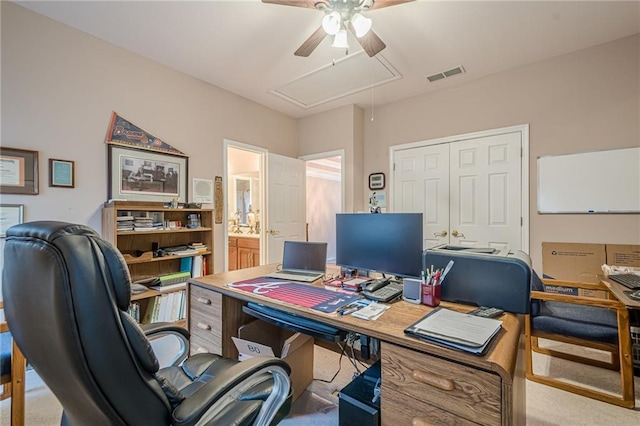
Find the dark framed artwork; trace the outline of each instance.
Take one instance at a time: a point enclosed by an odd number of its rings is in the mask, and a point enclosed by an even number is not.
[[[176,200],[180,203],[187,203],[188,158],[186,157],[123,147],[116,145],[108,145],[108,159],[109,179],[108,198],[135,201],[171,202]]]
[[[18,194],[37,195],[39,190],[38,186],[39,182],[38,175],[38,151],[27,150],[3,147],[0,147],[0,193],[9,194]]]
[[[51,187],[74,188],[75,184],[75,162],[69,160],[49,159],[49,186]]]
[[[385,185],[385,177],[384,173],[379,172],[381,173],[373,173],[369,175],[369,189],[372,190],[377,190],[384,189]]]
[[[7,229],[15,225],[23,223],[24,219],[24,205],[20,204],[0,204],[0,238],[5,238]]]

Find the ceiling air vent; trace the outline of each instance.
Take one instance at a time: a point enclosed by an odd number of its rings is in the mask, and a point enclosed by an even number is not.
[[[459,66],[452,69],[439,73],[428,76],[427,75],[427,80],[430,82],[434,82],[439,80],[457,75],[465,73],[463,66]]]

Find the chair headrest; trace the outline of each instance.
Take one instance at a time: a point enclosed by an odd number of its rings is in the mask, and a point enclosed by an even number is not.
[[[96,231],[86,225],[74,224],[58,221],[35,221],[13,226],[6,231],[7,238],[31,238],[45,241],[57,247],[57,240],[70,236],[85,236],[91,239],[103,255],[106,265],[107,272],[106,277],[114,292],[118,308],[122,310],[128,309],[130,303],[131,293],[130,287],[131,283],[130,275],[125,261],[120,252],[112,245],[100,237]]]

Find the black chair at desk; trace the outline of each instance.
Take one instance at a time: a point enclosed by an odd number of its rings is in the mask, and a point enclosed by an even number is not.
[[[129,271],[121,254],[89,227],[59,222],[32,222],[8,228],[4,252],[3,295],[6,318],[16,343],[34,368],[63,406],[61,424],[66,425],[193,425],[198,424],[275,425],[288,414],[291,404],[290,368],[284,361],[274,357],[258,357],[242,362],[207,353],[196,354],[179,364],[161,369],[145,332],[127,313],[131,296]],[[152,324],[151,333],[178,333],[188,338],[188,330],[169,324]]]

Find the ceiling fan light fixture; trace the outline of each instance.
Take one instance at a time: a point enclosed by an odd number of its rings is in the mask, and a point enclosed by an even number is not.
[[[332,11],[332,12],[324,16],[322,20],[322,26],[325,32],[329,35],[334,35],[338,33],[340,29],[341,25],[341,17],[340,13],[336,11]]]
[[[356,37],[360,38],[367,34],[371,28],[372,24],[372,20],[366,17],[359,13],[355,13],[351,19],[351,23],[355,32]]]
[[[339,48],[343,48],[348,49],[347,33],[345,29],[341,29],[335,34],[334,39],[332,46],[332,47]]]

